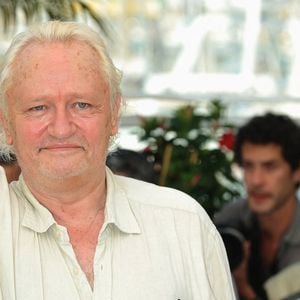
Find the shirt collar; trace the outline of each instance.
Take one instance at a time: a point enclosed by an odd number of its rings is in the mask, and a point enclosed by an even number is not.
[[[285,242],[292,244],[300,244],[300,229],[299,231],[300,225],[300,202],[298,199],[295,213],[293,221],[289,229],[284,238]]]
[[[118,227],[121,232],[136,234],[141,233],[140,228],[136,219],[128,198],[124,190],[117,182],[111,171],[107,167],[106,172],[107,193],[105,213],[105,224],[113,223]],[[24,198],[25,211],[23,220],[22,221],[22,225],[31,229],[32,230],[40,233],[45,232],[56,222],[49,210],[40,204],[30,191],[21,174],[19,181],[15,183],[15,186],[22,198]]]
[[[56,223],[52,215],[49,210],[39,203],[37,199],[33,195],[30,191],[25,182],[22,175],[21,175],[18,182],[16,182],[14,186],[16,187],[17,191],[25,201],[24,202],[25,209],[24,216],[22,221],[22,225],[29,228],[34,231],[41,233],[46,232],[50,226]]]
[[[107,167],[106,172],[107,193],[106,206],[106,213],[105,217],[106,219],[106,223],[114,223],[119,229],[121,231],[126,233],[137,234],[141,233],[141,231],[134,213],[134,210],[127,196],[125,191],[121,185],[117,182],[116,177]]]

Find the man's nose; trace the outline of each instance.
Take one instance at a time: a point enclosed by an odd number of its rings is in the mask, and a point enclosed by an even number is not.
[[[61,108],[58,108],[54,111],[49,124],[48,127],[48,131],[50,135],[56,138],[61,139],[67,138],[71,136],[74,132],[75,130],[75,125],[73,121],[73,118],[71,114],[68,110],[68,109],[64,107],[59,107]]]
[[[250,174],[249,174],[248,178],[248,182],[253,186],[259,186],[263,184],[265,179],[265,175],[262,169],[260,168],[254,168]]]

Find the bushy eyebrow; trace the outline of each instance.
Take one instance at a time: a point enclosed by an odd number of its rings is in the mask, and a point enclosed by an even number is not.
[[[67,100],[75,100],[79,102],[89,102],[86,100],[101,100],[100,94],[99,92],[99,97],[95,98],[94,95],[93,95],[86,93],[71,93],[66,96]],[[42,94],[35,96],[31,98],[30,97],[25,101],[20,102],[23,104],[29,104],[40,103],[46,101],[50,101],[52,97],[50,94]],[[103,101],[98,101],[101,102]]]
[[[273,166],[275,166],[279,164],[279,161],[277,159],[273,159],[262,161],[255,162],[255,161],[250,160],[246,160],[244,159],[242,163],[243,166],[248,166],[256,164],[259,164],[266,167]]]

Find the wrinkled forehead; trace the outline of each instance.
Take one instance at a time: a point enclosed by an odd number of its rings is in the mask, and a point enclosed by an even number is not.
[[[74,65],[80,70],[87,70],[91,72],[102,72],[101,67],[101,58],[95,49],[86,43],[78,41],[66,41],[44,42],[36,42],[34,41],[25,46],[17,55],[12,64],[11,77],[13,80],[19,76],[25,76],[31,72],[33,72],[43,66],[43,64],[53,64],[53,69],[58,68],[62,62],[69,62],[70,65]]]
[[[99,55],[92,47],[84,42],[70,42],[39,42],[31,43],[22,49],[18,54],[12,65],[9,81],[6,87],[6,99],[9,107],[9,99],[17,99],[12,95],[17,87],[23,87],[27,89],[28,86],[34,86],[38,82],[46,82],[55,78],[59,82],[62,77],[69,76],[69,82],[75,82],[75,77],[81,76],[81,82],[93,82],[97,81],[101,86],[101,90],[105,90],[109,97],[110,93],[109,83],[106,76],[100,67],[101,64]]]

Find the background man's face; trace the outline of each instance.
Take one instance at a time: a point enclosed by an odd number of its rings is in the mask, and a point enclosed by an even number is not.
[[[295,185],[299,180],[299,171],[293,172],[292,171],[289,165],[282,156],[281,147],[275,144],[257,145],[249,143],[245,143],[242,147],[242,156],[244,172],[244,178],[246,187],[248,194],[248,201],[250,206],[253,211],[259,214],[268,214],[273,212],[280,207],[287,201],[293,201],[295,197]]]
[[[117,132],[117,110],[113,114],[110,108],[110,98],[108,86],[99,69],[100,59],[94,50],[88,46],[78,42],[64,43],[57,43],[48,44],[33,44],[26,47],[18,57],[14,66],[14,75],[12,84],[7,94],[9,109],[9,122],[6,126],[7,139],[9,143],[14,145],[24,177],[46,176],[55,179],[76,176],[84,174],[88,176],[96,173],[104,164],[110,136]]]

